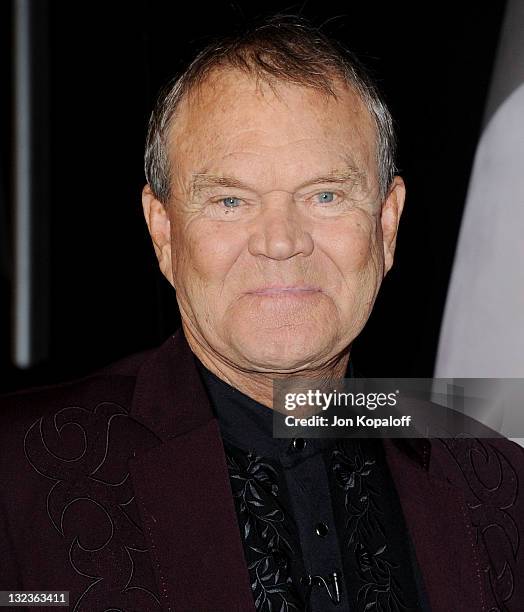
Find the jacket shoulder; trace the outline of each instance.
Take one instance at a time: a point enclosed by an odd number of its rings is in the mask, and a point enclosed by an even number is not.
[[[19,426],[31,423],[37,418],[52,414],[68,406],[82,406],[89,409],[102,402],[109,402],[118,403],[128,408],[130,404],[137,374],[142,364],[156,349],[150,349],[145,351],[134,353],[79,378],[54,384],[29,388],[0,395],[0,440]]]
[[[132,550],[145,549],[139,529],[132,534],[131,525],[140,525],[137,506],[132,503],[133,492],[128,463],[131,458],[157,444],[156,436],[133,417],[132,408],[136,382],[141,367],[151,350],[126,357],[88,375],[68,382],[11,393],[0,397],[0,556],[7,561],[0,571],[0,589],[18,588],[31,590],[36,579],[42,584],[53,585],[57,575],[80,600],[82,592],[87,592],[86,576],[97,576],[119,557],[121,538],[127,538]],[[120,528],[119,537],[110,537],[103,546],[91,548],[93,542],[100,542],[98,532],[105,534],[116,526]],[[81,572],[87,558],[92,564],[88,573]]]

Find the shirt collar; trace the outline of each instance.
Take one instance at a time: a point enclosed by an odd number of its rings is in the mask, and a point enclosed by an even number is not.
[[[130,416],[150,429],[162,441],[187,433],[206,423],[226,410],[227,404],[223,403],[216,409],[216,402],[210,401],[210,392],[203,383],[198,360],[191,350],[181,328],[159,347],[150,351],[138,369]],[[278,448],[288,447],[292,441],[288,439],[277,439],[276,444],[272,436],[272,410],[246,396],[215,376],[223,388],[229,388],[239,400],[243,398],[247,405],[256,408],[255,412],[265,424],[265,435],[256,438],[260,441],[260,455],[265,448],[274,457]],[[431,444],[428,439],[400,439],[391,439],[392,444],[427,470],[429,465]],[[244,432],[241,427],[236,427],[236,445],[240,448],[246,448],[241,444]],[[240,411],[239,407],[245,405],[234,402],[233,409],[237,409],[238,417],[237,421],[245,416],[245,411]],[[363,376],[354,370],[350,360],[347,376]],[[313,447],[322,440],[308,439]]]
[[[208,369],[195,356],[195,361],[203,383],[207,391],[213,411],[219,423],[220,430],[224,439],[231,444],[246,451],[253,451],[262,456],[277,458],[287,454],[288,449],[293,443],[293,439],[273,437],[273,421],[274,413],[272,409],[258,402],[225,382]],[[301,453],[301,457],[333,446],[337,440],[331,438],[309,438],[307,442],[307,453]],[[348,366],[346,376],[352,375],[352,367]]]

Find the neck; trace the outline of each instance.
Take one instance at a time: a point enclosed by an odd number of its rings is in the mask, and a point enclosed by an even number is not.
[[[345,377],[350,354],[350,347],[341,353],[332,357],[321,365],[313,368],[301,368],[294,372],[264,371],[258,371],[239,367],[219,354],[206,344],[198,341],[187,327],[183,324],[183,330],[187,341],[192,351],[205,367],[222,380],[258,402],[272,409],[273,405],[273,382],[280,380],[292,381],[306,378],[323,382],[335,379],[341,379]]]

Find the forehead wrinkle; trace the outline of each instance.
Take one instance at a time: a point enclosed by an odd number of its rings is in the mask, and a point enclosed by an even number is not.
[[[197,195],[202,191],[208,188],[218,186],[235,188],[256,191],[253,187],[236,178],[231,176],[219,175],[202,172],[193,174],[190,186],[190,194],[193,196]],[[297,188],[300,188],[310,185],[326,183],[333,183],[342,184],[350,182],[360,184],[364,182],[366,178],[366,174],[353,165],[349,165],[343,169],[336,169],[331,171],[324,175],[320,175],[305,181]]]
[[[239,75],[234,71],[220,72],[218,81],[205,79],[202,88],[198,87],[187,96],[182,102],[175,125],[171,125],[171,150],[176,149],[183,157],[197,155],[208,148],[209,143],[200,132],[198,127],[202,122],[202,115],[212,117],[215,129],[217,120],[221,126],[223,121],[229,117],[230,106],[218,105],[216,97],[234,76],[234,83],[244,84],[247,94],[260,100],[260,93],[256,88],[248,88],[249,82],[254,80],[246,75]],[[360,178],[357,173],[352,180],[359,178],[361,183],[365,184],[370,178],[368,174],[368,160],[373,161],[370,148],[376,145],[375,138],[369,138],[363,124],[369,124],[375,133],[375,127],[368,116],[358,93],[351,89],[344,88],[344,92],[350,96],[347,101],[334,97],[333,102],[344,103],[344,108],[351,110],[349,114],[345,112],[347,121],[351,118],[353,129],[356,133],[355,144],[363,145],[363,150],[354,150],[354,155],[347,150],[347,145],[351,145],[352,137],[344,137],[346,151],[347,157],[354,157],[352,166],[357,161],[361,171]],[[248,127],[251,121],[239,122],[244,125],[244,129],[234,135],[234,143],[242,136],[242,146],[254,144],[256,149],[264,149],[267,145],[262,145],[257,137],[260,131],[265,132],[266,123],[256,127]],[[287,85],[283,84],[282,94],[274,98],[276,102],[283,103],[284,115],[287,126],[295,113],[290,113],[290,108],[294,106],[293,100],[288,101],[285,92]],[[294,131],[291,143],[284,144],[280,141],[278,145],[273,142],[269,145],[273,148],[310,141],[310,137],[305,137],[299,132]],[[303,104],[299,109],[306,108],[313,111],[315,116],[319,114],[318,98],[310,99],[310,95],[305,97],[307,104]],[[322,128],[325,118],[321,115],[320,127],[324,130],[324,136],[332,136],[332,131],[326,127]],[[218,118],[214,113],[217,109],[217,105],[223,111],[228,110],[224,119],[223,112]],[[276,129],[274,124],[275,118],[272,112],[271,117],[268,125]],[[231,148],[231,137],[225,142],[226,151]],[[250,131],[256,139],[253,144]],[[195,127],[198,135],[195,142]],[[231,129],[224,132],[230,135]],[[191,99],[196,92],[197,98]],[[310,91],[318,95],[319,91]],[[273,128],[269,136],[275,131]],[[342,158],[346,156],[339,153]],[[293,85],[292,90],[297,89]]]

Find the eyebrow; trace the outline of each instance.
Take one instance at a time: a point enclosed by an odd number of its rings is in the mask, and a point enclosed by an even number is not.
[[[355,167],[350,167],[343,170],[334,170],[326,175],[317,177],[311,180],[305,182],[302,186],[324,183],[339,183],[356,182],[361,183],[366,175]]]
[[[204,173],[195,173],[192,178],[190,192],[193,197],[205,189],[218,186],[230,188],[235,188],[255,191],[252,187],[233,177],[223,176]],[[351,182],[362,183],[365,179],[365,173],[359,170],[355,167],[351,166],[341,170],[334,170],[325,175],[322,175],[306,181],[299,186],[299,189],[311,185],[326,183],[332,183],[341,184]]]
[[[192,196],[207,188],[219,186],[243,189],[250,189],[250,187],[241,181],[233,177],[215,175],[204,173],[198,173],[193,175],[190,188],[190,192]]]

